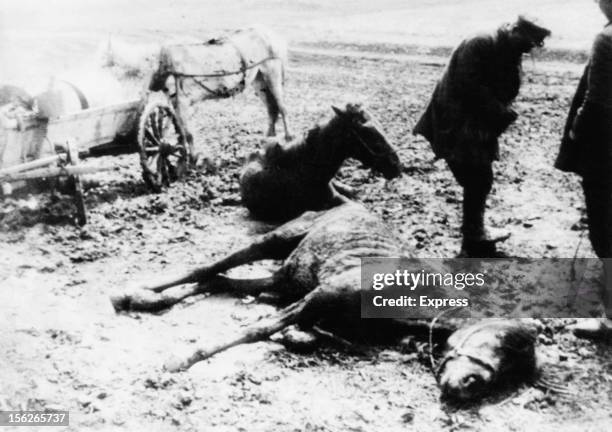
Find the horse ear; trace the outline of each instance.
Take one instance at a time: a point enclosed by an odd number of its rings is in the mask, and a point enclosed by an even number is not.
[[[332,105],[331,107],[335,113],[339,116],[343,116],[347,113],[341,109],[337,107]]]

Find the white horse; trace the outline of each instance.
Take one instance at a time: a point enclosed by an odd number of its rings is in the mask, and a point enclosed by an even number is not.
[[[251,84],[267,107],[269,119],[267,135],[274,136],[276,123],[280,114],[282,119],[286,140],[291,139],[286,117],[287,112],[283,99],[283,90],[287,60],[287,48],[284,41],[268,29],[251,28],[237,31],[221,38],[217,38],[202,42],[168,44],[163,46],[159,54],[159,61],[150,81],[148,90],[157,91],[162,90],[168,93],[177,112],[183,111],[186,107],[203,100],[229,97],[241,92]]]

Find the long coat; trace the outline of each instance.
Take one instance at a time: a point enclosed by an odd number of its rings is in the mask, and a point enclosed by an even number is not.
[[[607,181],[603,176],[612,176],[612,25],[608,24],[602,32],[597,35],[592,50],[590,60],[583,74],[572,102],[566,123],[559,154],[555,163],[556,168],[564,171],[576,173],[591,180],[600,181]],[[574,140],[570,135],[571,131],[574,135]]]
[[[414,133],[424,136],[431,144],[436,157],[460,162],[464,161],[471,163],[490,162],[498,158],[498,137],[516,118],[516,114],[509,107],[519,92],[521,77],[521,64],[522,54],[509,44],[506,30],[500,29],[496,33],[481,35],[465,40],[455,49],[443,76],[436,86],[429,105],[414,129]]]

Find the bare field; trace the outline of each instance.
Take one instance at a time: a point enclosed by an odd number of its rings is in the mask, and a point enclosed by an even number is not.
[[[564,322],[549,321],[539,339],[538,350],[574,395],[563,396],[529,388],[507,400],[458,411],[442,406],[435,380],[419,354],[391,345],[373,346],[360,356],[325,346],[310,355],[294,354],[272,341],[236,348],[181,374],[166,374],[160,367],[171,352],[181,352],[201,342],[212,343],[273,310],[271,306],[223,296],[199,296],[160,315],[115,315],[107,298],[136,280],[205,263],[243,245],[253,235],[271,227],[251,221],[239,202],[237,180],[240,167],[250,152],[261,147],[266,115],[260,101],[249,91],[232,99],[202,103],[190,123],[198,148],[216,162],[217,173],[191,173],[186,180],[157,195],[149,194],[141,180],[136,154],[94,161],[119,164],[120,171],[89,176],[86,199],[91,221],[83,230],[71,225],[71,197],[51,200],[47,194],[33,195],[31,211],[13,199],[0,205],[0,409],[60,407],[71,411],[71,430],[318,431],[482,430],[605,431],[612,422],[612,347],[579,340],[562,328]],[[425,1],[339,2],[230,1],[216,6],[209,2],[71,2],[57,1],[56,20],[41,13],[39,2],[19,2],[4,12],[3,64],[2,76],[17,80],[15,72],[29,62],[38,65],[33,74],[67,70],[86,58],[108,31],[145,44],[176,33],[206,34],[208,29],[237,26],[257,20],[287,34],[296,49],[291,57],[287,92],[292,128],[300,134],[331,113],[330,105],[354,100],[367,102],[396,146],[406,168],[404,177],[388,188],[383,180],[351,163],[342,169],[341,180],[359,189],[359,199],[393,226],[418,257],[445,257],[457,254],[460,191],[443,162],[434,163],[428,144],[410,134],[445,64],[435,49],[453,46],[465,29],[490,27],[533,2],[516,1],[497,12],[491,2]],[[577,179],[552,169],[567,108],[580,72],[574,52],[546,61],[526,62],[524,86],[516,105],[521,118],[502,138],[502,160],[496,166],[496,185],[490,200],[489,223],[513,231],[505,249],[512,255],[534,257],[573,257],[584,227],[583,202]],[[552,44],[553,48],[587,48],[598,21],[594,3],[539,1],[533,13],[555,23],[562,33]],[[590,28],[573,29],[569,25],[568,7],[580,7]],[[275,264],[270,262],[238,270],[238,274],[266,273]],[[594,256],[587,241],[582,242],[579,256]],[[463,17],[478,16],[470,25]]]

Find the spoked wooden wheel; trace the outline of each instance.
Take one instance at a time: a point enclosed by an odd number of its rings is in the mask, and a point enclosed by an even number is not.
[[[181,178],[187,171],[190,158],[190,153],[183,127],[174,110],[168,103],[161,101],[153,101],[146,105],[140,119],[137,138],[144,181],[153,191],[160,192],[163,186],[168,186],[173,182]]]

